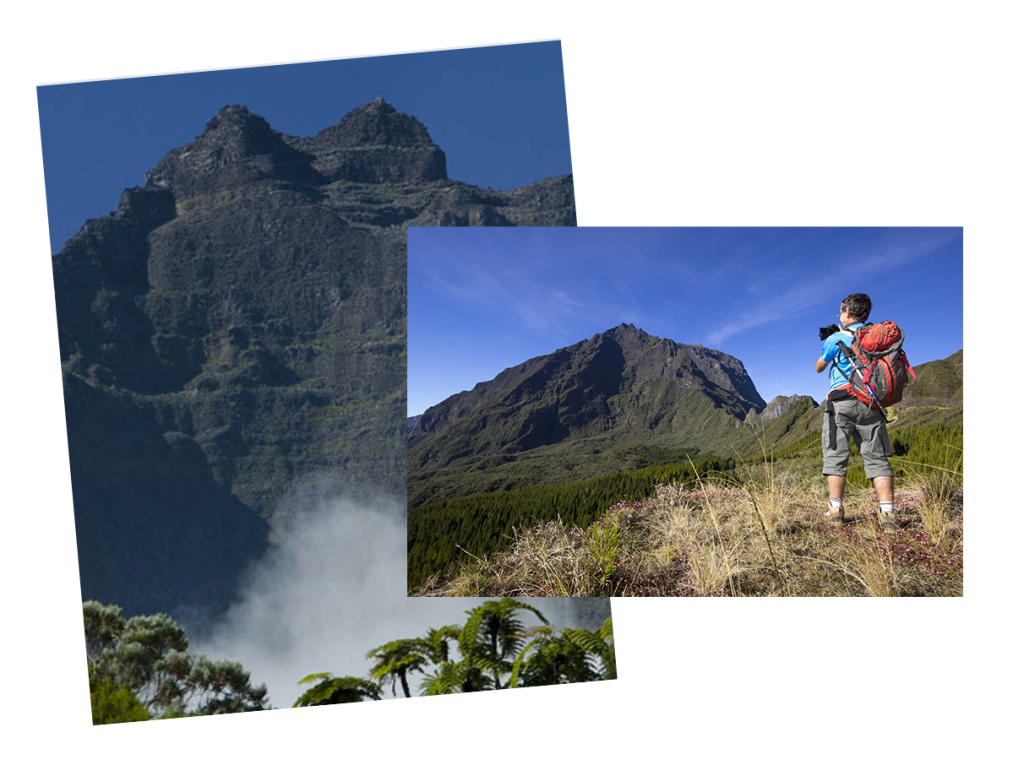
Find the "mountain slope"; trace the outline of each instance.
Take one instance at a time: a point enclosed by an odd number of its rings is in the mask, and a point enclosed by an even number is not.
[[[517,470],[531,475],[513,483],[561,482],[553,471],[566,459],[604,464],[605,458],[585,459],[579,455],[609,453],[640,444],[686,447],[721,439],[741,428],[747,415],[766,406],[739,360],[715,350],[652,336],[625,323],[574,345],[528,361],[426,410],[408,432],[410,503],[455,496],[450,489],[440,489],[454,475],[460,475],[464,486],[454,492],[487,491],[488,471],[515,460]],[[609,463],[597,472],[621,469]],[[537,465],[530,466],[530,456],[537,457]],[[472,469],[481,475],[466,475]]]

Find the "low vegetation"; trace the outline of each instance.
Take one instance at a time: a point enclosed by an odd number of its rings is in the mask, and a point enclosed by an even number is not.
[[[690,481],[661,483],[644,499],[618,502],[591,524],[578,527],[559,518],[513,531],[510,547],[501,553],[466,558],[459,571],[448,579],[432,576],[416,594],[449,596],[961,596],[963,584],[963,486],[958,464],[962,451],[949,437],[958,435],[962,445],[962,430],[912,434],[919,452],[931,453],[939,465],[909,458],[914,445],[899,441],[904,456],[892,458],[899,475],[895,503],[898,532],[883,533],[877,520],[878,498],[865,480],[851,482],[845,499],[846,523],[837,527],[824,519],[828,490],[817,471],[809,472],[807,458],[780,462],[768,458],[727,471],[709,471]]]

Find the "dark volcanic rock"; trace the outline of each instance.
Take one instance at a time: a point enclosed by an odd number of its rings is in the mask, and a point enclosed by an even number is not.
[[[314,185],[322,181],[312,167],[313,157],[294,149],[261,117],[254,115],[242,106],[227,106],[207,123],[204,133],[190,144],[170,152],[147,176],[147,187],[169,189],[178,199],[237,187],[253,181],[271,179]]]
[[[293,142],[316,156],[315,168],[329,181],[344,180],[367,183],[394,183],[439,181],[447,179],[446,158],[444,152],[432,142],[426,128],[414,117],[398,113],[393,107],[379,99],[350,112],[336,125],[323,130],[312,139]]]
[[[242,106],[224,107],[193,142],[169,152],[148,175],[145,188],[126,190],[115,214],[88,222],[53,260],[83,596],[120,604],[127,613],[188,607],[224,608],[246,563],[261,555],[272,535],[281,498],[299,481],[328,474],[352,489],[371,487],[390,493],[405,492],[406,225],[575,225],[572,177],[549,179],[514,191],[492,192],[447,179],[445,157],[422,124],[379,100],[361,107],[312,138],[285,136]]]

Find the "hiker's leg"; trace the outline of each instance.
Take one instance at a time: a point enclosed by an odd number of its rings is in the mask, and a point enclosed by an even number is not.
[[[880,503],[892,503],[894,494],[894,481],[893,476],[879,476],[873,479],[874,486],[879,499]]]
[[[848,463],[850,454],[848,430],[839,411],[835,412],[835,448],[830,448],[830,419],[828,414],[824,414],[822,436],[823,464],[823,473],[826,477],[830,499],[841,500],[844,496]]]
[[[860,439],[859,445],[864,462],[866,476],[874,482],[881,502],[892,502],[893,471],[887,457],[888,441],[884,416],[880,411],[865,408],[858,417],[857,428]]]
[[[890,452],[889,442],[884,415],[880,411],[865,409],[858,419],[858,431],[862,441],[860,446],[867,477],[872,481],[879,500],[880,510],[883,514],[891,514],[893,510],[894,482],[892,469],[887,456]]]
[[[830,419],[827,412],[824,417],[822,429],[823,475],[846,476],[850,453],[850,446],[849,441],[851,436],[857,437],[855,423],[848,415],[850,401],[834,402],[835,447],[830,446]]]
[[[827,475],[827,484],[830,498],[842,499],[844,495],[846,482],[846,477],[837,475]]]

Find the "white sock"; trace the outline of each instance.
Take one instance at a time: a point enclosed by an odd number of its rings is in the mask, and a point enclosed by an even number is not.
[[[893,510],[894,502],[880,502],[880,509],[883,514],[892,514]]]
[[[842,509],[842,498],[837,499],[830,496],[829,500],[832,510],[837,510]],[[890,504],[890,510],[891,508],[891,502]]]

